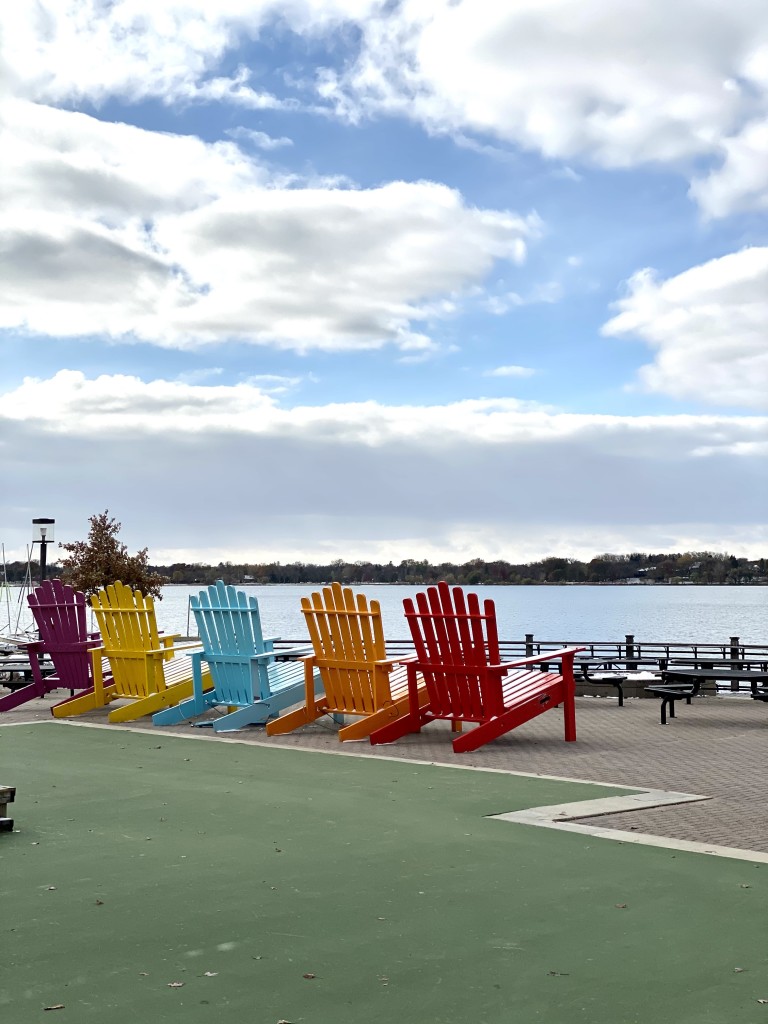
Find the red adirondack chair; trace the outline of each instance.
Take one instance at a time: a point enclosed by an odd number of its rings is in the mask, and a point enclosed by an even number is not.
[[[418,732],[425,723],[440,719],[450,720],[454,724],[477,723],[476,727],[453,738],[453,748],[456,753],[471,751],[562,703],[564,711],[565,740],[576,740],[573,663],[574,655],[583,648],[576,647],[547,652],[539,656],[504,662],[500,658],[494,601],[486,599],[481,612],[477,595],[470,592],[465,600],[463,589],[442,583],[416,595],[416,609],[410,597],[404,600],[405,612],[415,647],[415,654],[406,660],[409,691],[409,712],[372,733],[370,739],[372,744],[391,742],[411,732]],[[429,700],[419,708],[417,674],[423,676]],[[561,662],[561,672],[542,671],[541,664]]]
[[[100,644],[99,633],[88,633],[85,595],[56,580],[45,581],[27,597],[41,639],[24,645],[29,655],[33,679],[28,685],[0,698],[0,711],[10,710],[58,688],[81,692],[93,689],[91,650]],[[49,655],[55,669],[54,673],[43,676],[37,656],[42,653]],[[106,673],[111,677],[108,666],[104,666]],[[64,704],[70,697],[58,703]]]

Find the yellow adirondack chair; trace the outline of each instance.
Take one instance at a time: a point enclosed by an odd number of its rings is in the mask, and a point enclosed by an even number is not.
[[[157,627],[153,599],[118,582],[90,597],[101,636],[102,646],[92,650],[94,690],[52,708],[55,717],[63,718],[104,706],[115,700],[130,700],[126,704],[109,712],[110,723],[133,720],[171,706],[192,695],[192,662],[183,652],[201,649],[201,643],[175,644],[178,635],[160,635]],[[102,672],[102,657],[108,657],[113,676],[105,685]],[[209,672],[204,672],[203,685],[207,690],[212,684]]]
[[[351,589],[334,582],[331,586],[302,599],[302,608],[315,654],[304,659],[305,677],[305,705],[266,724],[268,735],[285,734],[324,715],[343,716],[359,716],[360,720],[339,729],[339,741],[366,738],[374,730],[392,721],[409,710],[406,667],[387,657],[379,603],[359,594],[356,599]],[[319,669],[325,693],[321,697],[315,694],[314,669]],[[426,704],[426,688],[418,690]]]

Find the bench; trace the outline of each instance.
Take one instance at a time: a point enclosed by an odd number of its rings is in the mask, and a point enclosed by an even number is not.
[[[718,690],[726,687],[717,687],[718,681],[729,684],[727,688],[730,692],[738,692],[741,682],[747,683],[752,698],[764,702],[768,702],[768,672],[755,669],[737,669],[724,667],[698,668],[691,669],[672,665],[663,670],[661,683],[647,686],[645,690],[661,698],[661,724],[667,724],[667,708],[669,708],[669,718],[675,718],[675,700],[685,699],[689,706],[693,697],[699,695],[703,683],[709,680],[714,681]]]
[[[0,832],[8,831],[12,831],[14,823],[13,819],[7,816],[8,804],[14,801],[16,792],[15,787],[0,785]]]

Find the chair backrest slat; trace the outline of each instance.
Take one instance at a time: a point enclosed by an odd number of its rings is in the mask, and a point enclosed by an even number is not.
[[[73,689],[81,689],[90,685],[90,671],[91,661],[89,650],[95,643],[88,642],[86,600],[84,593],[75,590],[58,579],[45,581],[28,596],[28,601],[44,650],[51,659],[59,685]]]
[[[161,663],[147,663],[146,652],[160,650],[160,635],[157,625],[153,599],[117,581],[91,596],[91,603],[100,631],[105,654],[109,659],[113,675],[113,681],[118,695],[133,698],[142,698],[166,688]],[[173,651],[168,651],[168,659],[173,658]]]
[[[252,671],[252,659],[254,655],[267,653],[267,648],[263,636],[259,607],[256,598],[218,581],[190,601],[218,701],[223,704],[244,705],[269,697],[269,682],[267,670],[270,659],[261,660]]]
[[[446,583],[441,583],[417,594],[415,602],[409,597],[404,600],[405,613],[414,644],[418,668],[424,678],[431,705],[438,715],[448,717],[452,715],[470,720],[498,713],[503,705],[498,673],[491,670],[500,661],[494,601],[486,600],[481,613],[477,594],[471,593],[465,597],[462,587],[454,587],[452,591]]]
[[[329,706],[333,711],[366,714],[371,714],[391,698],[387,673],[374,667],[374,662],[387,658],[380,608],[378,601],[369,602],[363,593],[355,596],[351,588],[343,588],[339,583],[335,583],[302,599],[301,604]]]

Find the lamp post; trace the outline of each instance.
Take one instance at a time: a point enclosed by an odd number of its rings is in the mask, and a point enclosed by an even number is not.
[[[54,528],[55,520],[51,518],[37,518],[32,520],[33,528],[33,544],[40,543],[40,581],[42,585],[46,578],[47,556],[47,545],[53,542],[54,538]]]

